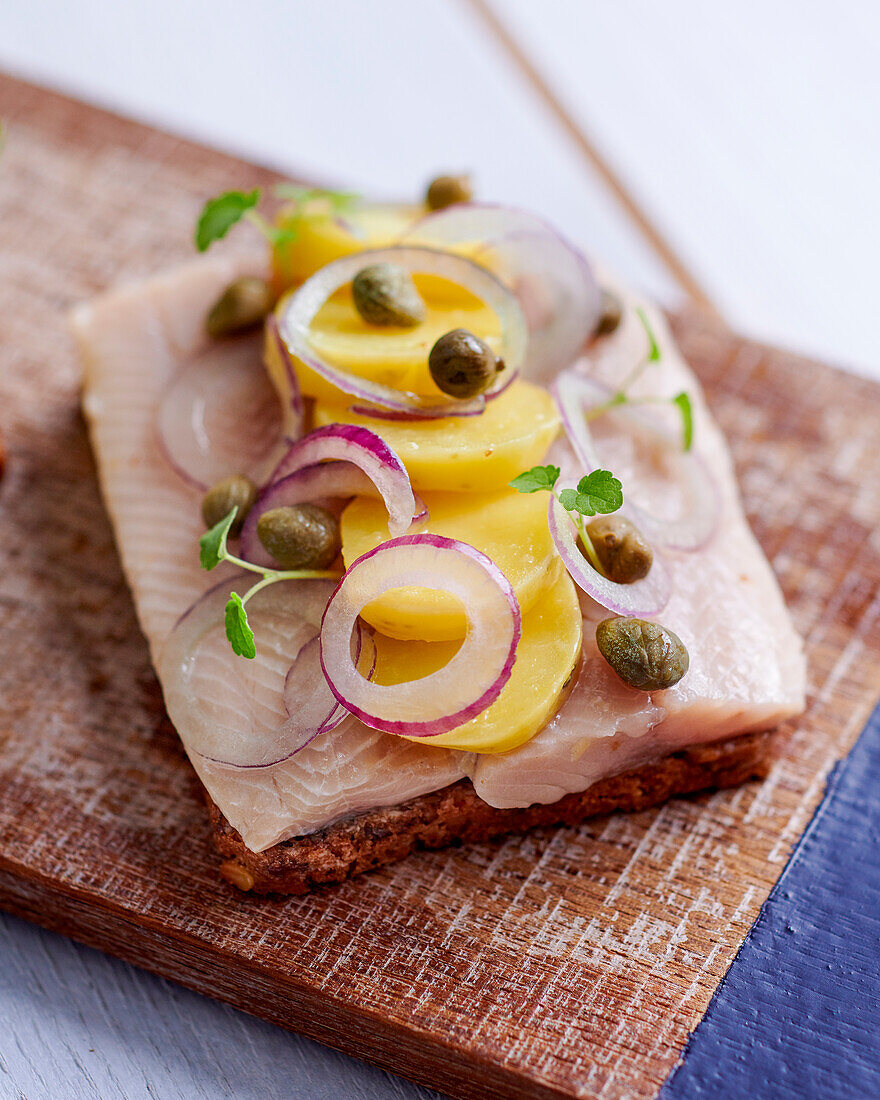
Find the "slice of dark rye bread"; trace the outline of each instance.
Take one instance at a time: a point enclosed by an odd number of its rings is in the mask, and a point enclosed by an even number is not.
[[[752,778],[765,778],[770,766],[773,731],[740,735],[723,741],[692,746],[634,770],[601,780],[583,792],[567,795],[555,803],[512,809],[495,809],[480,799],[467,779],[398,805],[358,814],[306,836],[292,838],[257,854],[250,851],[213,802],[209,802],[215,845],[226,861],[220,867],[221,876],[240,889],[259,893],[304,894],[320,886],[331,885],[401,859],[418,850],[482,842],[509,833],[522,832],[538,826],[575,825],[592,816],[616,811],[638,811],[662,803],[673,796],[738,785]]]

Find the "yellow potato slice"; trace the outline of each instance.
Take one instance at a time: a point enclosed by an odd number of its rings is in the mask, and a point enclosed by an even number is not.
[[[555,582],[523,616],[523,628],[511,677],[496,701],[474,719],[436,738],[410,738],[426,746],[458,749],[478,753],[500,753],[509,751],[530,740],[554,717],[569,686],[581,651],[582,635],[582,618],[574,584],[559,562]],[[378,634],[375,638],[378,653],[375,682],[388,685],[426,677],[445,665],[458,650],[461,642],[404,642]]]
[[[415,488],[420,491],[445,490],[457,492],[470,492],[502,489],[520,473],[542,461],[559,430],[559,417],[554,403],[546,389],[518,379],[503,393],[488,403],[482,415],[471,417],[449,417],[426,421],[392,421],[366,417],[350,412],[347,405],[316,402],[313,412],[314,427],[336,422],[363,425],[380,435],[403,461]]]
[[[431,518],[420,530],[460,540],[484,552],[497,564],[513,586],[522,610],[530,608],[552,582],[557,556],[547,524],[547,494],[524,495],[509,489],[494,493],[433,493],[423,496]],[[431,589],[411,587],[391,590],[368,605],[361,616],[381,633],[400,639],[444,640],[461,639],[466,633],[467,621],[459,601],[451,595]],[[389,539],[387,510],[381,500],[361,496],[350,503],[341,516],[342,553],[346,568],[357,558]]]

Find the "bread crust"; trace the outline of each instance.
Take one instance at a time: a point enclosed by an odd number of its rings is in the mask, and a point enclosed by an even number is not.
[[[219,869],[222,876],[240,889],[257,893],[304,894],[318,887],[331,885],[401,859],[418,850],[481,842],[541,826],[574,826],[588,818],[618,810],[632,813],[662,803],[671,797],[707,789],[732,787],[754,778],[764,778],[769,770],[773,731],[740,735],[723,741],[692,746],[634,770],[600,780],[583,792],[567,795],[555,803],[512,809],[495,809],[480,799],[467,779],[400,804],[355,815],[310,835],[290,839],[259,853],[251,852],[214,803],[209,800],[215,845],[225,861]]]

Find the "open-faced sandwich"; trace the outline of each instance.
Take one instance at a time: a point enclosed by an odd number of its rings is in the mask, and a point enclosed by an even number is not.
[[[207,793],[224,876],[242,889],[299,893],[401,858],[410,852],[657,803],[674,794],[738,783],[765,771],[769,730],[804,707],[804,656],[775,579],[744,518],[727,448],[660,312],[602,274],[542,220],[521,211],[470,202],[463,179],[435,180],[423,205],[369,205],[347,195],[288,187],[271,222],[258,212],[259,193],[229,192],[206,204],[195,237],[202,252],[242,217],[262,230],[271,245],[245,260],[212,254],[79,307],[73,320],[86,368],[85,403],[106,503],[171,718]]]

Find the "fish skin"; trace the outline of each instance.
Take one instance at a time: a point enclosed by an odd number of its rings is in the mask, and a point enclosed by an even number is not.
[[[723,502],[722,529],[705,552],[669,555],[679,583],[661,620],[683,638],[691,654],[690,672],[677,686],[651,695],[625,687],[602,659],[592,640],[596,623],[608,613],[584,596],[584,651],[578,681],[558,715],[530,742],[503,756],[477,756],[412,743],[368,728],[352,717],[285,763],[251,771],[233,770],[190,753],[192,763],[212,798],[252,851],[260,851],[289,837],[309,833],[350,814],[394,804],[471,776],[478,794],[495,807],[548,802],[686,745],[771,726],[803,709],[805,674],[804,656],[772,572],[744,520],[727,445],[709,414],[696,380],[677,352],[661,314],[648,309],[664,355],[639,382],[635,392],[674,394],[685,388],[693,401],[697,443],[718,480]],[[114,525],[122,562],[155,663],[161,664],[163,645],[179,616],[223,575],[221,569],[208,574],[198,567],[199,494],[172,471],[157,444],[153,422],[161,390],[187,357],[205,349],[202,317],[223,288],[240,274],[260,271],[261,258],[247,261],[208,256],[134,287],[122,287],[76,310],[73,324],[85,365],[84,407],[98,460],[102,491]],[[224,643],[213,648],[199,669],[203,691],[224,721],[241,721],[243,729],[284,718],[283,689],[286,664],[267,642],[247,669]],[[582,367],[613,386],[644,346],[644,334],[630,310],[619,330],[589,355]],[[170,715],[187,746],[187,712],[175,702]],[[560,465],[573,464],[569,449],[559,442],[552,453]],[[220,694],[237,681],[238,695]]]

